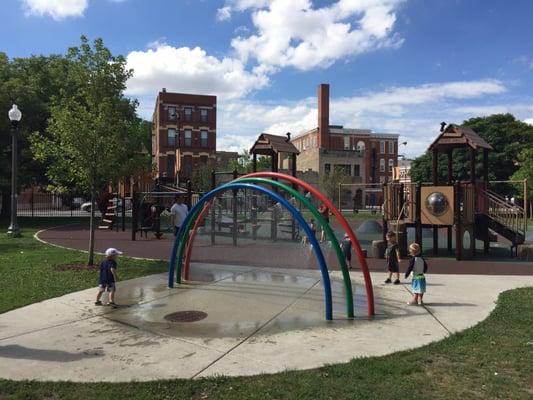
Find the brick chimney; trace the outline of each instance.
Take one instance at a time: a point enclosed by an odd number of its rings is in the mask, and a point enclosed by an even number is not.
[[[318,137],[318,148],[329,148],[329,84],[320,84],[318,88],[318,130],[319,128]]]

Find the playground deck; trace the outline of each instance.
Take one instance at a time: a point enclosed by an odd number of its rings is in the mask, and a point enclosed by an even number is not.
[[[220,263],[220,254],[224,254],[224,263],[236,265],[252,265],[260,267],[314,269],[317,268],[313,257],[309,257],[309,263],[301,263],[301,257],[296,257],[295,250],[301,248],[299,244],[290,242],[284,242],[248,244],[235,248],[230,244],[212,246],[198,238],[196,249],[201,246],[202,251],[193,251],[193,261]],[[449,257],[428,257],[431,274],[466,274],[489,275],[533,275],[533,262],[521,262],[509,259],[500,260],[494,258],[456,261],[450,253]],[[152,234],[146,239],[139,238],[135,241],[131,241],[131,234],[127,232],[119,232],[105,230],[96,232],[96,251],[103,253],[107,247],[114,246],[124,251],[127,256],[134,257],[168,260],[172,243],[172,236],[166,235],[160,240],[155,239]],[[79,250],[86,250],[88,234],[87,228],[81,226],[71,225],[40,231],[37,236],[41,240],[51,244]],[[384,260],[368,258],[369,269],[373,271],[384,271]],[[330,254],[327,261],[331,270],[339,270],[334,254]],[[362,221],[349,221],[354,231]],[[336,221],[331,224],[335,228]],[[446,254],[444,250],[441,255]]]

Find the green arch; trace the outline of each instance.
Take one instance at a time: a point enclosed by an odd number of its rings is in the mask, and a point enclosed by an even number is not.
[[[341,250],[340,245],[334,233],[329,224],[322,215],[316,208],[307,198],[297,191],[289,186],[271,179],[261,178],[240,178],[235,181],[243,182],[262,183],[277,187],[287,192],[300,201],[309,210],[324,229],[326,234],[330,240],[335,251],[340,265],[343,277],[343,281],[345,286],[347,305],[347,312],[348,318],[353,318],[354,316],[353,295],[350,274],[345,258]]]
[[[239,182],[260,183],[276,187],[285,191],[300,201],[309,210],[324,229],[325,233],[331,241],[341,267],[345,289],[347,312],[347,318],[354,318],[353,294],[349,270],[337,239],[329,224],[315,207],[310,202],[307,198],[294,189],[282,183],[271,179],[261,178],[252,178],[240,178],[231,182]],[[184,236],[180,245],[177,262],[178,268],[177,278],[180,279],[181,273],[181,267],[185,245],[189,239],[189,233],[195,220],[200,212],[200,209],[190,220],[184,232]]]

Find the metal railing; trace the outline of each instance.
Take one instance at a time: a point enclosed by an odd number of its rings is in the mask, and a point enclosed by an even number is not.
[[[525,209],[515,204],[510,204],[504,199],[495,193],[485,189],[482,193],[485,199],[485,213],[493,219],[511,230],[519,234],[524,236],[527,229],[526,225],[527,221],[525,217]]]

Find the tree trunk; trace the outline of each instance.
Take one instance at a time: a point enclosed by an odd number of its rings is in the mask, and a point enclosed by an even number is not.
[[[90,231],[89,246],[89,250],[88,265],[90,266],[94,265],[94,248],[95,226],[95,210],[96,206],[95,199],[95,192],[93,189],[91,192],[91,201],[90,224]]]
[[[9,218],[11,205],[11,200],[10,191],[8,187],[4,187],[4,188],[1,193],[1,202],[2,206],[0,212],[0,218]]]

